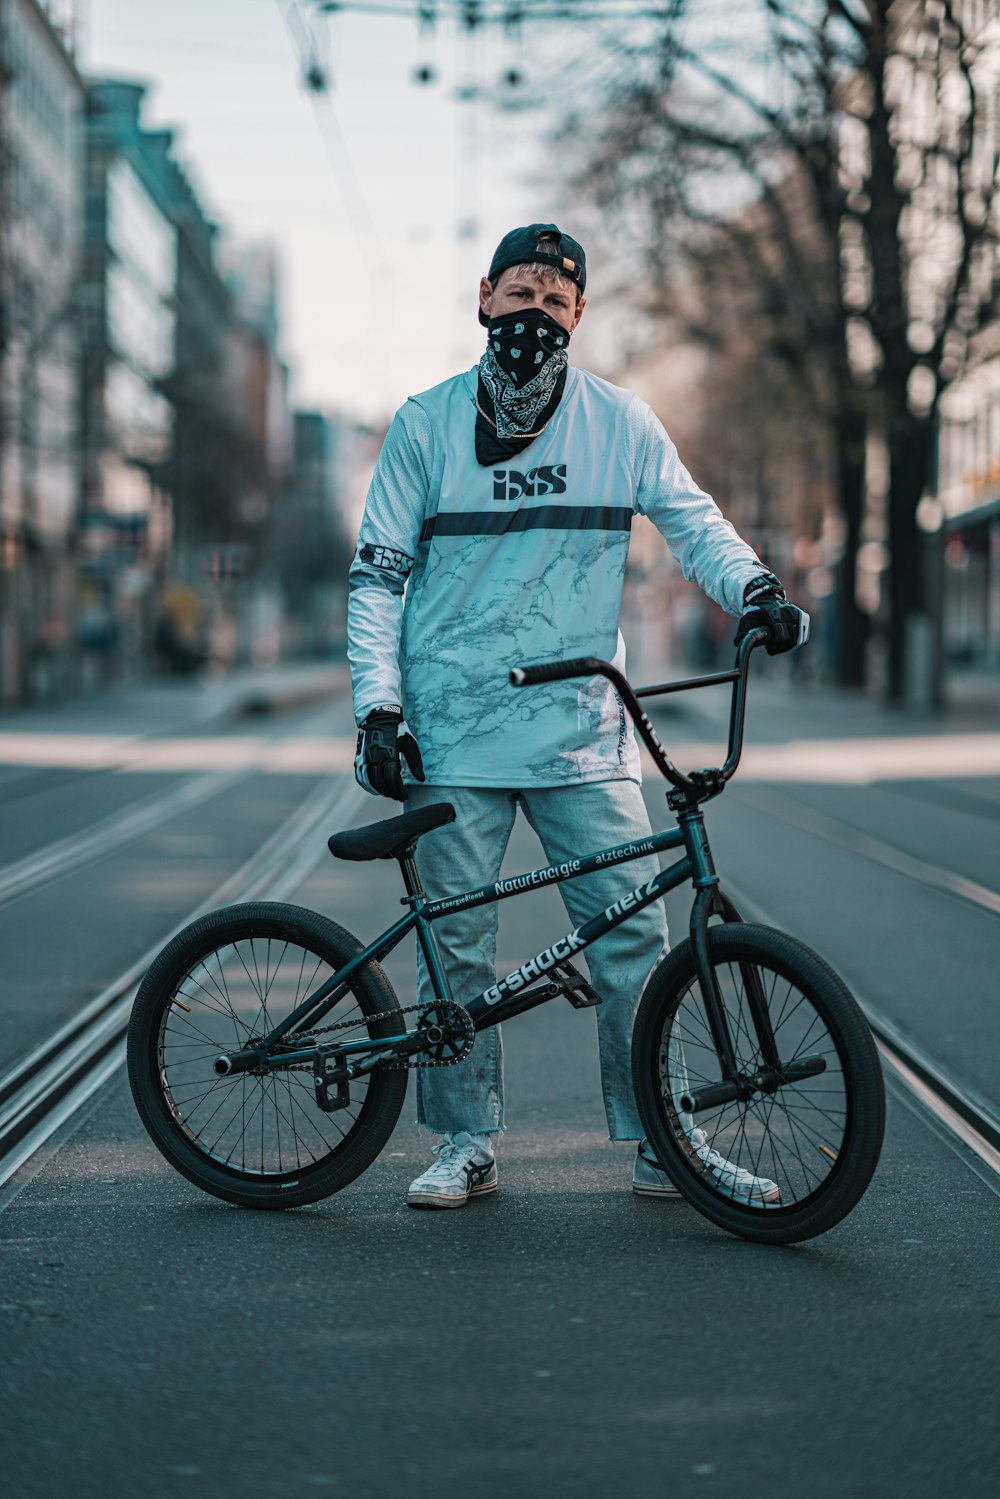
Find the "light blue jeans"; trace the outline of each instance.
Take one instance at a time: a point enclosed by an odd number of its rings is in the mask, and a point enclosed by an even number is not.
[[[417,810],[435,802],[452,802],[457,821],[421,836],[417,851],[418,868],[427,894],[436,899],[486,885],[497,880],[519,805],[538,836],[550,864],[649,836],[651,828],[638,783],[622,779],[566,786],[517,790],[410,785],[406,810]],[[667,928],[662,901],[654,902],[585,950],[592,983],[603,1000],[596,1010],[603,1096],[611,1140],[637,1140],[643,1137],[631,1081],[631,1037],[636,1010],[648,975],[667,944]],[[478,1034],[471,1056],[453,1068],[417,1070],[417,1122],[438,1133],[463,1130],[484,1134],[504,1129],[503,1060],[499,1025]],[[492,903],[437,920],[432,928],[455,999],[466,1003],[494,984],[499,907]],[[614,902],[622,894],[654,876],[660,866],[654,855],[562,882],[558,887],[573,926],[578,926]],[[431,1003],[434,996],[422,956],[418,953],[418,1001]]]

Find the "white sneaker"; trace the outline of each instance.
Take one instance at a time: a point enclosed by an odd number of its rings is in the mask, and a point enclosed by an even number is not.
[[[639,1195],[649,1195],[664,1198],[681,1199],[681,1194],[656,1159],[648,1142],[644,1140],[639,1143],[633,1171],[632,1190]]]
[[[765,1177],[758,1177],[731,1162],[718,1151],[708,1147],[706,1131],[694,1127],[687,1132],[696,1154],[704,1164],[707,1175],[711,1176],[719,1187],[735,1200],[752,1204],[762,1202],[779,1202],[781,1197],[780,1189],[776,1183]]]
[[[441,1143],[433,1147],[433,1152],[438,1158],[425,1172],[411,1183],[407,1196],[408,1205],[415,1207],[456,1208],[465,1205],[470,1197],[494,1192],[497,1188],[497,1170],[493,1154],[476,1143],[467,1131],[446,1135]]]

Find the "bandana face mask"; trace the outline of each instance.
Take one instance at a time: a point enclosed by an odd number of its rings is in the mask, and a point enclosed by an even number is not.
[[[489,321],[487,349],[479,365],[480,376],[494,404],[497,438],[514,438],[534,432],[535,424],[552,401],[565,376],[568,359],[569,332],[542,310],[533,308],[499,316]]]

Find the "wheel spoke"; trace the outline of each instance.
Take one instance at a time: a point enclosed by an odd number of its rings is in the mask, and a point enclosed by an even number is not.
[[[324,969],[331,975],[345,958],[332,963],[322,950],[285,932],[254,931],[250,922],[242,933],[231,931],[215,950],[198,955],[161,1002],[156,1050],[159,1090],[175,1127],[181,1131],[185,1147],[221,1167],[251,1179],[287,1178],[322,1166],[351,1145],[359,1131],[368,1131],[368,1101],[385,1088],[387,1075],[366,1075],[350,1084],[350,1104],[327,1114],[318,1107],[310,1073],[301,1064],[219,1077],[214,1070],[218,1055],[243,1048],[250,1036],[268,1033],[295,1011],[318,985]],[[368,997],[363,974],[346,989],[324,1020],[325,1026],[341,1026],[321,1039],[362,1039],[369,1034],[365,1015],[388,1007]]]
[[[837,1168],[846,1137],[851,1092],[827,1010],[808,986],[749,945],[741,951],[731,939],[725,957],[715,960],[715,973],[739,1073],[750,1078],[765,1065],[750,995],[752,988],[762,996],[782,1069],[804,1057],[817,1056],[826,1064],[822,1072],[746,1099],[730,1100],[697,1113],[693,1120],[680,1109],[680,1094],[717,1085],[723,1075],[700,983],[694,977],[666,1003],[656,1049],[656,1090],[668,1135],[677,1143],[669,1158],[714,1192],[736,1212],[755,1216],[809,1204],[821,1193]],[[778,1184],[780,1202],[766,1201],[767,1181]]]

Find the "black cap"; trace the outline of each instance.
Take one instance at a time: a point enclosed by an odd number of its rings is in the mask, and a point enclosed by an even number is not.
[[[586,285],[586,263],[585,252],[580,244],[553,224],[535,224],[512,230],[505,235],[495,250],[486,279],[495,285],[496,279],[504,270],[516,265],[538,263],[550,265],[575,282],[582,295]],[[486,327],[489,321],[480,308],[479,321]]]

